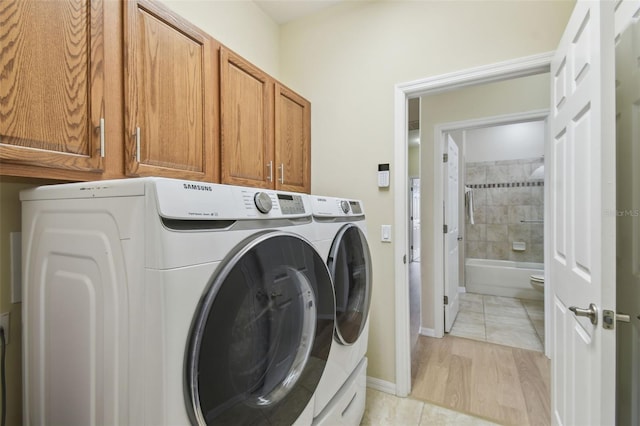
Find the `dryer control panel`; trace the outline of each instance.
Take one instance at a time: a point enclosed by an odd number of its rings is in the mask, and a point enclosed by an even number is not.
[[[283,214],[305,214],[305,208],[302,196],[295,194],[288,194],[278,193],[277,196],[278,201]]]
[[[364,210],[361,201],[344,199],[332,197],[318,196],[313,195],[311,198],[312,211],[314,216],[319,217],[330,218],[347,217],[363,219],[364,217]]]

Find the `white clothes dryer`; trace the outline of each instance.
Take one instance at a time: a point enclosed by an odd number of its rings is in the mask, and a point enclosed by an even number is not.
[[[369,323],[368,319],[372,289],[372,269],[370,252],[366,236],[366,225],[364,209],[361,201],[311,195],[311,203],[316,233],[313,243],[326,261],[332,276],[336,299],[336,328],[327,366],[317,390],[314,413],[315,418],[336,419],[335,415],[322,412],[345,385],[350,378],[361,383],[366,383],[366,362],[362,362],[367,352]],[[358,391],[357,395],[353,392],[348,393],[351,403],[348,411],[358,410],[356,415],[350,412],[341,413],[347,424],[358,424],[364,411],[365,389],[364,384]],[[359,365],[360,379],[353,375]],[[344,406],[346,404],[336,403],[332,407]]]
[[[159,178],[142,178],[48,186],[22,192],[23,218],[23,310],[24,424],[86,425],[91,424],[145,425],[210,424],[312,424],[315,391],[328,359],[335,322],[335,302],[330,274],[324,260],[309,242],[313,229],[309,199],[300,194]]]

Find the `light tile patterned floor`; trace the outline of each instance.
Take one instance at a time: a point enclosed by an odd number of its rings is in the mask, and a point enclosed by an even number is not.
[[[432,404],[408,398],[401,398],[379,391],[367,387],[367,394],[365,412],[360,426],[396,426],[400,425],[405,426],[449,425],[464,426],[493,426],[497,424],[485,420],[448,409]]]
[[[451,335],[490,342],[518,348],[543,351],[544,345],[544,301],[518,299],[514,298],[484,295],[469,293],[460,293],[460,309],[451,331]]]

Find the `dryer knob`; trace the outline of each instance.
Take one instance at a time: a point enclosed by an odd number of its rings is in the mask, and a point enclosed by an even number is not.
[[[340,201],[340,207],[345,214],[349,212],[350,208],[349,202],[345,200],[341,200],[343,201]]]
[[[267,193],[263,192],[259,192],[254,195],[254,201],[255,205],[260,212],[265,214],[271,211],[273,206],[272,201],[270,197]]]

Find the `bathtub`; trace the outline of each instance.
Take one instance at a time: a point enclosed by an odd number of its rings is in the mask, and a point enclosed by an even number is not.
[[[490,295],[542,300],[544,299],[543,292],[534,289],[530,284],[530,275],[535,274],[543,275],[543,264],[539,263],[520,262],[501,260],[477,259],[468,258],[465,263],[465,269],[466,291],[469,292]]]

